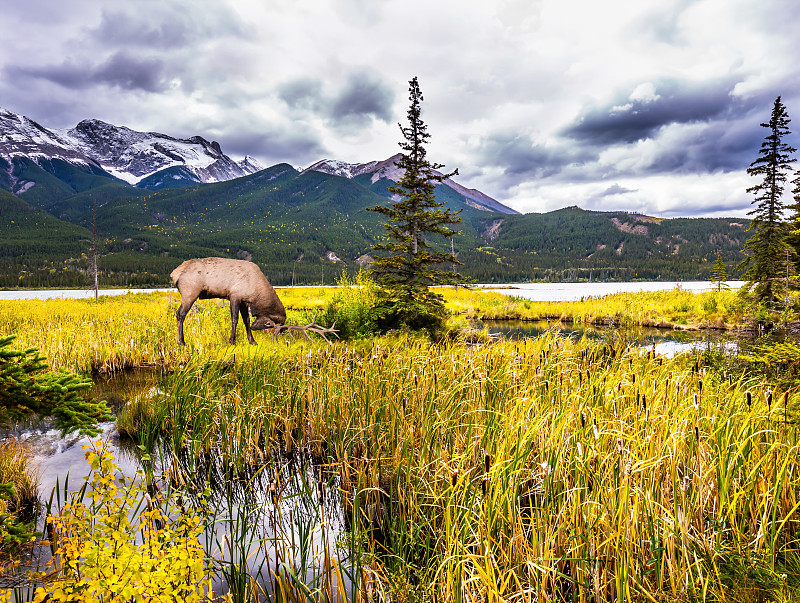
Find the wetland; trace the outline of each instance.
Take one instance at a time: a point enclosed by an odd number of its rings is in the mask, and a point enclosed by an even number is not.
[[[107,453],[114,462],[114,484],[140,483],[138,501],[164,499],[167,519],[197,517],[203,528],[184,537],[197,545],[201,591],[232,600],[464,601],[483,600],[690,600],[713,595],[721,600],[732,592],[768,592],[789,600],[797,590],[800,484],[797,433],[798,388],[783,388],[734,362],[737,351],[697,329],[707,325],[745,326],[743,302],[734,292],[649,292],[579,302],[538,302],[463,290],[447,297],[457,327],[505,333],[499,340],[430,340],[407,335],[326,344],[258,335],[258,346],[224,345],[229,327],[227,305],[205,301],[187,319],[187,349],[176,346],[174,294],[152,293],[84,301],[2,302],[1,332],[18,334],[20,347],[38,347],[53,366],[93,375],[96,396],[108,400],[117,417],[94,441],[100,459]],[[65,515],[70,492],[78,492],[89,471],[82,438],[62,439],[45,425],[17,432],[17,438],[31,446],[41,466],[40,500],[61,491],[49,512]],[[285,296],[290,321],[302,322],[330,292],[295,291]],[[664,333],[675,337],[678,350],[662,350]],[[639,329],[634,334],[608,330],[608,324]],[[647,330],[647,325],[670,323],[678,328]],[[517,319],[513,324],[489,323],[498,316]],[[22,598],[36,591],[30,586],[13,591]],[[126,511],[132,518],[143,509],[138,502]]]

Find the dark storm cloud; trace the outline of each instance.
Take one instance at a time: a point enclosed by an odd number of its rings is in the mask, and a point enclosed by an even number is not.
[[[598,196],[601,197],[611,196],[615,195],[629,193],[634,193],[638,191],[635,189],[629,189],[619,185],[615,183],[609,187]]]
[[[286,103],[290,108],[299,108],[308,109],[314,111],[318,110],[323,104],[323,94],[321,81],[317,79],[307,78],[303,78],[282,83],[278,88],[278,97]]]
[[[97,64],[79,63],[72,60],[68,60],[59,65],[53,65],[41,67],[12,67],[6,71],[12,78],[27,78],[40,79],[52,82],[69,89],[80,90],[96,85],[105,85],[130,91],[139,90],[150,92],[162,92],[166,86],[165,66],[162,60],[150,57],[142,58],[133,56],[126,52],[117,52],[102,62]]]
[[[327,155],[327,150],[320,140],[311,132],[298,129],[287,129],[262,133],[244,132],[233,132],[220,137],[220,141],[226,154],[233,156],[251,155],[264,158],[271,163],[286,162],[296,163],[305,161],[308,156],[319,157]]]
[[[487,165],[500,165],[504,166],[503,172],[507,179],[509,187],[529,178],[542,179],[557,176],[565,166],[590,159],[590,154],[574,149],[569,149],[565,147],[552,147],[534,144],[529,137],[522,135],[494,134],[489,136],[481,142],[478,148],[479,163]]]
[[[628,94],[603,107],[594,106],[587,109],[561,133],[570,138],[595,145],[630,143],[653,137],[659,129],[670,124],[702,122],[725,116],[731,117],[748,109],[734,102],[730,94],[737,82],[733,80],[697,83],[680,82],[675,80],[662,80],[654,86],[656,97],[651,99],[630,99]]]
[[[368,74],[359,73],[351,75],[344,87],[332,100],[329,114],[333,122],[344,125],[359,125],[367,123],[370,117],[386,122],[392,119],[393,94],[391,88],[384,82],[378,78]]]
[[[639,189],[630,189],[615,183],[606,188],[603,192],[590,196],[585,199],[585,204],[586,208],[600,208],[604,207],[604,203],[617,203],[618,199],[612,199],[610,200],[607,198],[628,193],[637,193]]]
[[[119,45],[141,46],[152,48],[170,48],[183,46],[187,41],[190,32],[186,22],[174,18],[155,25],[149,24],[138,20],[130,15],[120,12],[108,12],[104,11],[99,26],[89,32],[98,42]]]
[[[700,131],[692,132],[684,138],[677,138],[673,140],[660,140],[659,149],[651,163],[644,169],[644,173],[709,173],[738,171],[746,169],[756,156],[765,132],[758,125],[757,120],[743,121],[737,122],[717,122],[703,126]]]
[[[333,95],[326,94],[321,80],[312,78],[298,78],[283,83],[277,87],[277,96],[292,109],[315,113],[330,121],[333,126],[339,129],[347,129],[367,126],[372,119],[388,122],[393,118],[393,94],[390,86],[376,76],[366,73],[353,73],[345,82],[342,88]]]

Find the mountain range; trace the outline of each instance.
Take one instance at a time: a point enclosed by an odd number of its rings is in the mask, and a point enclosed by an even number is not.
[[[219,143],[198,136],[182,139],[158,133],[145,133],[95,120],[84,120],[72,129],[49,129],[21,115],[0,109],[0,287],[81,286],[87,282],[88,256],[97,249],[103,284],[126,286],[166,285],[169,272],[185,258],[216,255],[256,260],[275,284],[331,282],[335,274],[369,265],[371,247],[384,233],[380,215],[367,209],[392,202],[390,188],[402,175],[395,164],[397,156],[356,165],[326,158],[300,171],[285,163],[264,168],[250,156],[236,162],[224,153]],[[573,207],[548,213],[522,215],[485,194],[448,179],[436,186],[436,199],[461,215],[461,233],[453,238],[462,273],[481,281],[707,278],[717,252],[729,264],[732,276],[746,238],[746,221],[734,219],[663,219],[620,212],[592,212]]]
[[[197,136],[187,139],[180,139],[157,133],[143,133],[97,120],[83,120],[71,129],[49,129],[28,118],[0,108],[0,158],[13,167],[10,176],[11,193],[20,194],[34,182],[14,177],[18,162],[26,158],[40,164],[61,161],[93,171],[100,170],[129,184],[150,189],[158,189],[168,185],[225,181],[260,171],[263,167],[255,159],[248,156],[238,163],[222,152],[219,143]]]

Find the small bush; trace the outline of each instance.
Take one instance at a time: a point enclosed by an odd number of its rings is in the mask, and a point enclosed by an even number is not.
[[[198,540],[204,529],[202,518],[189,510],[171,505],[162,492],[150,498],[143,475],[132,481],[117,477],[117,467],[105,443],[101,442],[87,450],[86,457],[93,471],[86,479],[87,488],[69,498],[67,503],[57,514],[49,516],[47,520],[57,571],[44,586],[37,588],[35,601],[94,601],[98,600],[131,601],[206,601],[207,569],[204,560],[204,551]],[[90,499],[88,505],[83,496]]]
[[[349,277],[344,271],[337,284],[338,288],[317,320],[318,324],[331,325],[335,323],[340,339],[348,340],[371,337],[379,331],[376,321],[376,308],[379,297],[379,290],[376,284],[361,271],[354,277]]]

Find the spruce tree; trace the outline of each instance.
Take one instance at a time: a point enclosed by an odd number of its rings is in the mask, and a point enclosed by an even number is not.
[[[800,171],[798,171],[795,178],[792,182],[795,186],[792,191],[793,198],[793,202],[789,207],[791,212],[789,218],[788,227],[787,242],[791,249],[791,254],[792,260],[796,265],[800,260]]]
[[[423,98],[416,76],[409,83],[410,106],[407,114],[408,126],[399,125],[404,140],[399,145],[404,152],[395,165],[404,172],[403,177],[387,190],[398,198],[392,205],[369,208],[389,218],[385,225],[388,240],[371,246],[375,250],[389,253],[375,259],[371,273],[381,287],[382,299],[377,310],[379,325],[385,328],[407,327],[412,329],[435,328],[441,324],[446,313],[442,297],[429,289],[431,285],[457,283],[461,278],[460,274],[440,268],[444,263],[461,264],[453,254],[437,251],[431,246],[429,238],[433,235],[449,238],[459,233],[449,227],[460,222],[457,212],[453,212],[435,199],[435,185],[458,173],[457,169],[447,175],[437,172],[443,165],[429,162],[425,146],[431,137],[421,117],[421,102]]]
[[[761,146],[759,156],[746,171],[751,176],[760,177],[762,182],[746,189],[756,195],[753,203],[757,206],[747,214],[753,216],[748,231],[755,231],[742,250],[747,256],[739,267],[745,269],[744,278],[748,280],[748,288],[755,287],[756,300],[771,305],[775,305],[774,283],[785,270],[785,256],[787,229],[783,219],[784,203],[782,199],[787,174],[794,159],[792,155],[796,150],[785,142],[784,138],[791,133],[788,128],[790,120],[779,95],[775,101],[769,122],[760,124],[770,131]]]
[[[107,421],[113,418],[105,403],[89,399],[85,394],[92,386],[91,380],[63,370],[56,372],[47,370],[47,365],[35,349],[17,350],[11,348],[15,335],[0,337],[0,426],[8,427],[13,423],[35,416],[42,417],[54,416],[54,426],[64,432],[76,430],[88,435],[96,435],[100,431],[95,425],[101,421]]]
[[[719,252],[717,252],[716,261],[715,261],[711,276],[711,281],[714,285],[717,291],[719,291],[724,287],[728,287],[727,283],[728,275],[726,267]]]

